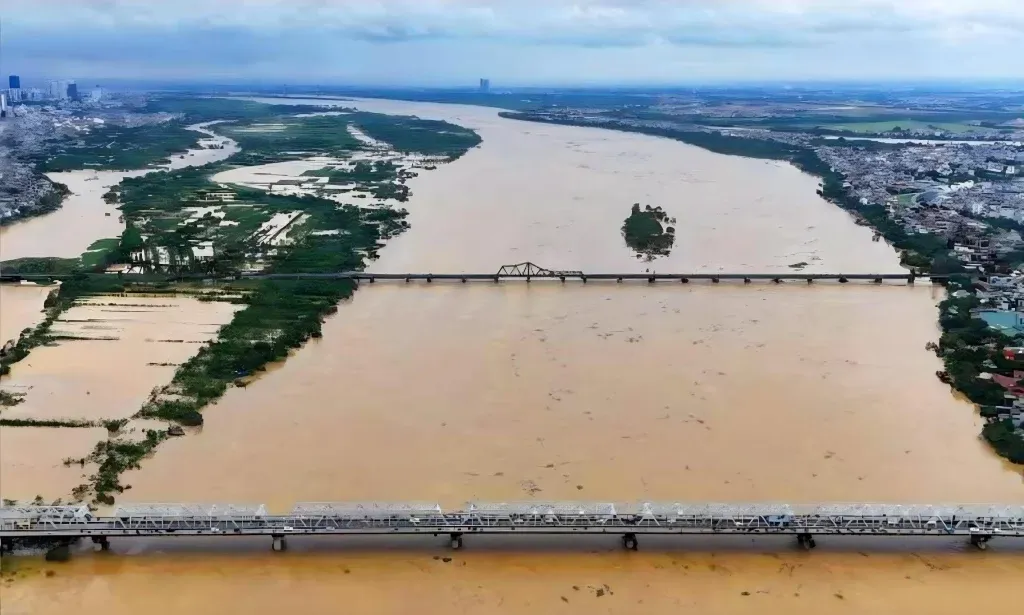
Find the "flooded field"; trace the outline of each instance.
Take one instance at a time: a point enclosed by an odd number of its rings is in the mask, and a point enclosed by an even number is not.
[[[361,288],[324,326],[322,336],[244,389],[233,389],[206,413],[202,432],[167,442],[124,481],[134,487],[121,501],[258,501],[280,511],[301,500],[430,500],[454,507],[472,499],[880,501],[1024,502],[1024,477],[981,443],[977,414],[934,377],[941,363],[923,347],[937,338],[936,289],[929,286],[664,284],[377,284]],[[439,547],[443,543],[294,543],[291,553],[271,555],[269,541],[207,542],[114,541],[115,554],[80,556],[48,578],[39,562],[27,562],[20,577],[4,586],[3,613],[49,613],[70,608],[120,613],[222,612],[224,608],[271,613],[301,605],[309,612],[405,612],[887,613],[962,613],[965,607],[1006,614],[1017,610],[1008,591],[1024,574],[1020,548],[1005,540],[985,554],[966,551],[962,543],[825,541],[814,553],[797,552],[788,541],[645,541],[639,553],[620,553],[612,541],[511,543],[476,537],[454,556]],[[532,124],[500,119],[494,109],[361,100],[340,105],[451,121],[477,130],[485,141],[458,161],[410,180],[410,231],[387,244],[373,271],[490,272],[505,264],[530,260],[547,267],[599,271],[787,271],[801,261],[809,272],[900,272],[896,253],[814,193],[817,181],[784,164],[715,155],[677,142],[593,129]],[[634,258],[619,232],[633,202],[662,207],[679,221],[673,255],[649,263]]]
[[[60,209],[55,212],[0,227],[0,261],[29,257],[45,257],[78,258],[96,240],[120,236],[124,228],[117,206],[103,202],[102,196],[126,177],[135,177],[152,171],[104,171],[82,170],[47,174],[51,181],[66,185],[71,192]],[[172,157],[170,163],[156,169],[178,169],[190,166],[198,166],[225,159],[238,151],[234,141],[213,135],[205,123],[189,127],[205,135],[202,143],[224,145],[223,149],[194,149]]]
[[[0,308],[2,312],[0,319],[0,347],[12,340],[16,340],[24,329],[35,327],[46,317],[43,311],[44,302],[49,293],[57,287],[53,286],[41,286],[33,284],[0,284]]]
[[[35,348],[29,357],[13,366],[11,375],[0,382],[1,389],[25,395],[23,403],[3,410],[3,418],[45,420],[51,419],[95,421],[129,417],[139,410],[153,388],[170,382],[177,365],[194,355],[203,344],[215,338],[219,327],[228,322],[238,306],[183,297],[126,295],[97,297],[83,301],[66,311],[50,330],[52,335],[63,338],[54,345]],[[58,463],[65,458],[83,457],[106,433],[105,429],[0,427],[2,442],[0,496],[22,500],[41,493],[51,500],[66,495],[82,481],[75,480],[67,488],[69,471]],[[77,480],[81,471],[72,473]]]

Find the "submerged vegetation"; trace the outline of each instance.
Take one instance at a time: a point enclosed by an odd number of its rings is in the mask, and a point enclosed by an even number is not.
[[[112,437],[99,443],[88,457],[67,462],[96,469],[71,495],[77,500],[109,505],[127,486],[120,483],[120,474],[139,465],[169,434],[180,434],[180,426],[201,426],[203,409],[233,386],[246,386],[248,379],[320,334],[322,323],[357,287],[348,280],[294,280],[236,279],[244,269],[279,273],[321,272],[363,269],[366,259],[374,259],[385,240],[406,230],[406,210],[383,206],[365,207],[312,196],[281,195],[250,188],[220,186],[210,179],[214,173],[240,165],[322,156],[343,157],[367,147],[350,132],[350,125],[401,152],[454,159],[479,142],[476,133],[448,123],[364,113],[335,113],[300,116],[323,108],[284,107],[231,99],[175,98],[152,101],[151,110],[178,113],[188,122],[229,120],[210,128],[239,142],[242,151],[225,161],[203,167],[157,172],[126,179],[102,198],[119,206],[127,224],[122,237],[95,242],[81,259],[27,259],[3,264],[4,273],[47,274],[64,281],[48,303],[45,322],[21,337],[2,365],[4,372],[36,346],[55,341],[49,326],[80,297],[107,292],[169,292],[187,288],[190,276],[218,276],[218,283],[202,287],[207,300],[227,300],[244,306],[210,343],[177,368],[171,382],[155,389],[133,418],[162,420],[173,424],[166,430],[147,431],[145,440],[118,435],[123,420],[88,424],[106,426]],[[341,183],[356,184],[382,199],[406,200],[409,194],[394,164],[358,162],[351,170],[325,169]],[[111,265],[132,265],[149,273],[127,277],[102,273]],[[267,229],[284,216],[289,222],[273,232]],[[208,245],[210,250],[199,257],[196,246]],[[82,150],[77,165],[89,162]]]
[[[168,162],[171,156],[196,147],[202,135],[195,131],[189,130],[179,121],[168,122],[129,127],[108,125],[95,128],[83,134],[76,140],[58,143],[48,157],[37,159],[37,167],[44,172],[57,172],[83,169],[104,170],[132,170]]]
[[[630,216],[626,218],[622,228],[622,233],[627,245],[637,253],[637,257],[652,260],[656,257],[669,255],[675,241],[675,228],[669,225],[675,224],[675,220],[671,218],[659,207],[652,207],[648,204],[641,210],[639,202],[632,205]]]

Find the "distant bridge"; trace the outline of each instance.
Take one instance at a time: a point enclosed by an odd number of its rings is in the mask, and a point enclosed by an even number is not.
[[[535,279],[544,280],[578,280],[584,283],[591,281],[617,281],[639,280],[648,282],[671,281],[686,283],[693,281],[709,281],[713,283],[724,281],[740,281],[747,283],[766,281],[777,283],[792,281],[811,283],[818,281],[836,281],[843,284],[852,281],[866,281],[880,284],[885,281],[902,281],[912,285],[918,278],[925,278],[934,283],[944,283],[949,276],[923,276],[915,272],[878,274],[874,273],[804,273],[794,272],[772,273],[601,273],[588,273],[578,270],[552,270],[541,267],[531,262],[503,266],[495,273],[381,273],[361,271],[351,271],[332,273],[275,273],[243,275],[242,278],[288,279],[348,279],[373,283],[379,280],[418,281],[488,281],[519,280],[529,282]]]
[[[212,279],[233,280],[256,279],[343,279],[373,283],[379,280],[403,281],[407,282],[418,281],[489,281],[496,282],[514,280],[530,282],[534,280],[577,280],[585,283],[589,281],[613,281],[620,282],[635,280],[651,282],[668,281],[687,283],[693,281],[708,281],[715,283],[726,281],[741,281],[745,283],[764,281],[779,283],[791,281],[811,283],[818,281],[835,281],[841,283],[864,281],[880,284],[886,281],[900,281],[912,284],[920,278],[939,284],[945,283],[949,276],[939,275],[926,276],[912,271],[901,273],[802,273],[798,272],[762,273],[590,273],[577,270],[550,270],[528,262],[503,266],[495,273],[381,273],[362,271],[352,271],[313,273],[263,273],[241,274],[229,277],[199,274],[169,275],[170,280],[195,280]],[[50,281],[68,276],[64,275],[0,273],[0,282],[37,281]],[[123,279],[147,279],[138,274],[122,274]]]
[[[995,536],[1024,538],[1024,505],[944,505],[832,504],[809,506],[778,504],[722,504],[644,503],[623,506],[607,503],[527,502],[523,503],[470,503],[460,510],[444,510],[439,504],[411,503],[306,503],[296,505],[288,515],[268,515],[264,505],[143,504],[119,506],[111,517],[94,516],[86,506],[17,506],[0,508],[0,540],[34,539],[53,540],[64,550],[75,539],[91,538],[98,548],[108,549],[110,537],[209,536],[271,536],[274,550],[284,550],[287,535],[448,535],[452,549],[460,549],[467,534],[496,534],[515,536],[546,534],[610,534],[620,536],[624,547],[635,551],[643,534],[713,535],[791,535],[803,548],[813,548],[818,535],[897,536],[962,536],[981,549]]]

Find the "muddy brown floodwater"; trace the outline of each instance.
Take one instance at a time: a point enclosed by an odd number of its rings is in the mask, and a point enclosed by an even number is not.
[[[662,284],[379,284],[362,288],[324,325],[324,336],[245,389],[233,389],[207,412],[202,433],[168,442],[124,481],[134,486],[121,500],[263,502],[278,511],[300,500],[430,500],[454,507],[470,499],[697,500],[1024,502],[1021,470],[1002,462],[980,441],[977,414],[933,376],[941,363],[923,347],[938,336],[935,305],[941,292],[931,286]],[[85,611],[161,613],[243,611],[269,613],[301,607],[308,612],[451,613],[522,612],[763,613],[962,613],[965,607],[1006,614],[1017,610],[1009,590],[1024,576],[1024,552],[1007,539],[983,554],[965,550],[961,541],[823,539],[815,553],[796,552],[787,540],[645,540],[639,553],[619,553],[612,538],[514,542],[477,536],[449,562],[439,540],[423,542],[295,541],[292,552],[272,557],[264,541],[226,543],[123,541],[110,556],[80,556],[48,578],[39,562],[24,562],[22,574],[4,588],[4,614]],[[817,181],[784,164],[721,156],[669,140],[590,129],[532,124],[501,119],[493,109],[379,101],[339,104],[451,121],[479,130],[484,144],[458,161],[411,180],[410,231],[387,245],[374,271],[494,271],[502,264],[530,260],[547,267],[612,271],[782,271],[802,260],[810,271],[899,272],[895,252],[814,193]],[[661,206],[677,220],[678,240],[672,256],[649,263],[635,260],[618,231],[634,202]]]

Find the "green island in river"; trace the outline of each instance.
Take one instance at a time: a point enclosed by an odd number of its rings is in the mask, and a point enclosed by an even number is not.
[[[79,421],[0,419],[0,425],[46,427],[106,427],[112,436],[99,442],[88,456],[64,462],[90,469],[89,479],[73,491],[72,499],[106,505],[127,488],[119,479],[170,435],[180,435],[182,426],[202,425],[202,409],[223,395],[230,386],[245,386],[250,377],[320,333],[323,319],[336,311],[338,302],[352,295],[356,285],[349,280],[237,280],[237,274],[248,271],[303,273],[362,269],[388,239],[406,230],[406,211],[394,204],[406,201],[410,192],[404,182],[415,173],[456,159],[481,141],[477,133],[445,122],[316,107],[270,105],[235,99],[168,97],[150,101],[150,111],[179,114],[176,121],[145,128],[146,145],[126,145],[122,154],[111,156],[110,139],[137,143],[138,130],[104,131],[71,147],[63,145],[39,165],[48,170],[147,167],[194,143],[196,134],[183,126],[210,122],[219,135],[236,140],[241,151],[223,161],[199,167],[160,171],[126,179],[103,197],[119,206],[126,228],[120,237],[96,242],[81,259],[27,258],[1,263],[5,274],[48,274],[63,279],[47,298],[44,322],[23,332],[15,344],[0,357],[0,374],[6,374],[35,347],[68,341],[50,333],[54,321],[80,299],[109,293],[191,294],[205,301],[226,301],[242,306],[215,339],[178,367],[172,380],[156,390],[132,418],[165,420],[171,427],[146,431],[144,439],[118,436],[127,420]],[[213,180],[215,175],[254,165],[307,160],[316,157],[311,170],[295,180],[277,184],[291,189],[271,192],[272,186],[254,187]],[[218,281],[188,281],[188,276],[216,276]],[[21,398],[4,396],[4,405],[15,405]],[[136,274],[128,278],[111,271]]]
[[[636,203],[632,206],[630,215],[625,221],[622,228],[622,233],[627,245],[637,253],[637,257],[652,261],[655,257],[669,255],[675,241],[675,228],[669,225],[676,223],[675,219],[668,217],[661,207],[652,207],[648,205],[641,209],[640,204]]]

